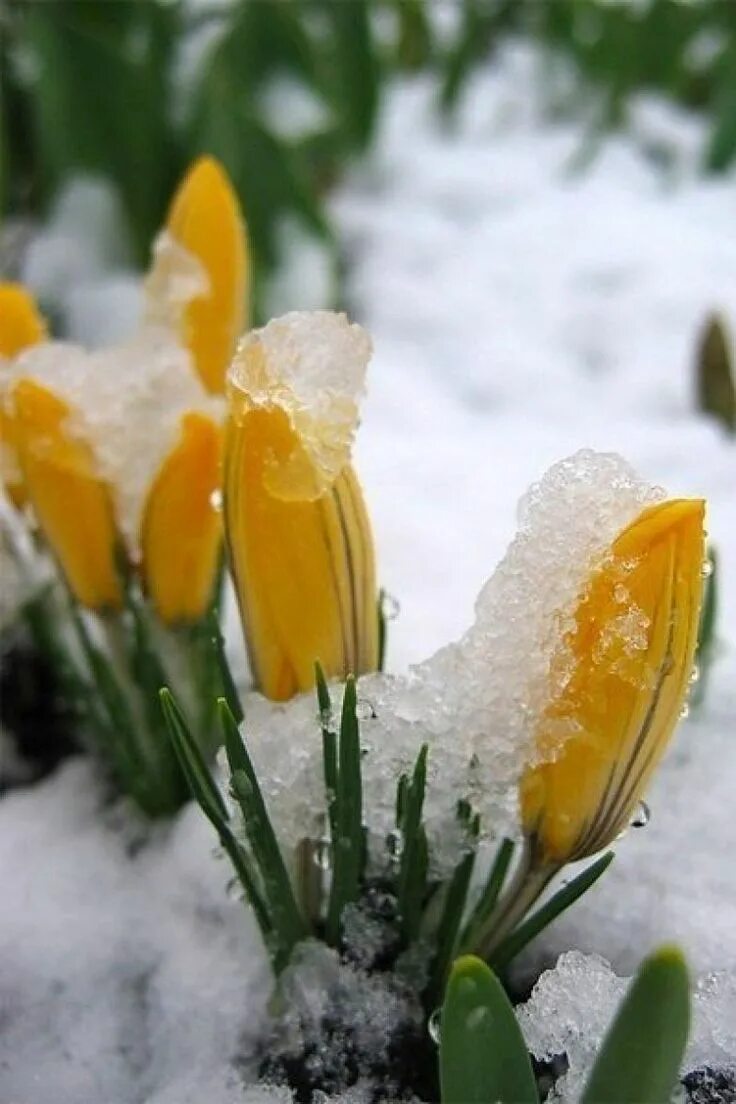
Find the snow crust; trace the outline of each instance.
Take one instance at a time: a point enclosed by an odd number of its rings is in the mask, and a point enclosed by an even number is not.
[[[290,312],[243,336],[228,374],[230,394],[245,400],[249,407],[275,407],[284,411],[315,469],[314,494],[318,494],[332,483],[349,459],[358,422],[359,402],[364,391],[366,368],[372,352],[372,343],[366,331],[357,324],[349,322],[346,315],[327,311]],[[269,478],[274,493],[288,495],[288,474],[274,471]]]

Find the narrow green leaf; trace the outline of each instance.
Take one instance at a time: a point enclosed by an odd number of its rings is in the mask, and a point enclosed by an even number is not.
[[[461,946],[468,949],[472,946],[476,936],[492,913],[502,889],[515,849],[514,841],[504,837],[497,851],[485,885],[481,893],[476,906],[463,934],[461,941]]]
[[[229,813],[219,789],[214,780],[182,713],[169,689],[164,686],[159,693],[162,710],[175,751],[194,798],[217,832],[222,846],[228,855],[244,890],[246,897],[254,912],[265,942],[272,955],[278,953],[273,936],[273,923],[259,888],[248,856],[235,837],[229,826]]]
[[[444,987],[447,975],[458,946],[460,929],[466,905],[468,890],[476,858],[476,846],[480,828],[480,817],[476,815],[468,822],[468,849],[456,866],[445,892],[443,908],[437,930],[437,948],[432,966],[430,981],[427,988],[427,1001],[432,1007],[436,1004]]]
[[[703,604],[701,611],[698,642],[695,661],[699,674],[691,695],[690,702],[693,707],[701,705],[705,698],[708,683],[710,668],[717,650],[716,627],[718,616],[718,592],[719,588],[718,569],[718,553],[712,545],[707,551],[707,560],[710,566],[710,573],[705,581]]]
[[[211,633],[211,639],[216,655],[222,687],[223,696],[237,724],[242,723],[244,716],[242,707],[229,663],[226,655],[224,638],[216,610],[212,611],[209,618],[209,625]]]
[[[349,677],[346,682],[343,700],[338,751],[338,773],[336,797],[336,837],[333,849],[333,873],[326,925],[326,941],[335,946],[339,939],[341,919],[344,907],[357,899],[365,848],[362,820],[362,785],[360,755],[359,726],[356,711],[356,689],[354,677]]]
[[[481,960],[473,956],[464,956],[457,960],[451,973],[442,1010],[440,1042],[440,1071],[442,1104],[538,1104],[538,1094],[529,1056],[511,1004],[497,978]]]
[[[337,796],[338,776],[337,753],[337,737],[333,727],[332,701],[321,664],[317,661],[315,665],[315,677],[323,745],[323,773],[331,839],[334,847],[336,843],[337,833]]]
[[[725,323],[716,313],[707,319],[700,337],[696,363],[697,381],[697,400],[699,410],[717,420],[728,433],[736,433],[736,385],[730,339]]]
[[[417,934],[426,884],[428,860],[426,835],[422,825],[422,814],[426,785],[428,745],[424,744],[420,750],[411,781],[406,789],[398,829],[401,834],[402,844],[397,891],[398,910],[405,939],[410,942]]]
[[[336,75],[334,99],[336,109],[342,117],[344,128],[351,143],[360,150],[368,145],[373,133],[379,103],[379,65],[371,28],[369,0],[351,0],[347,3],[329,2],[323,5],[323,9],[332,22],[335,41],[333,62]]]
[[[384,607],[385,590],[382,587],[379,591],[376,614],[378,623],[378,658],[377,669],[380,673],[384,670],[387,641],[388,624]]]
[[[248,838],[269,905],[269,911],[287,957],[294,945],[307,936],[308,932],[300,912],[278,842],[264,801],[253,765],[235,720],[225,700],[219,699],[218,706],[227,757],[231,772],[234,792],[241,808]]]
[[[589,866],[555,894],[541,907],[521,924],[504,940],[493,954],[491,964],[499,972],[538,934],[589,889],[605,871],[614,858],[614,852],[609,851]]]
[[[229,821],[229,814],[221,793],[213,778],[201,752],[197,741],[191,732],[183,714],[168,687],[162,687],[159,692],[159,696],[162,713],[168,728],[171,741],[194,798],[198,802],[213,825],[219,830]]]
[[[664,945],[642,963],[604,1040],[580,1104],[668,1104],[676,1085],[688,1037],[690,1014],[689,980],[686,964],[679,948]]]

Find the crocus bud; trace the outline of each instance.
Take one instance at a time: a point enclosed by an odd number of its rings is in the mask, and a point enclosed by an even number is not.
[[[246,326],[250,276],[246,231],[237,196],[223,167],[211,157],[202,157],[192,165],[175,195],[170,208],[164,233],[157,242],[153,268],[149,281],[149,290],[156,296],[162,293],[176,297],[176,271],[178,262],[170,246],[186,251],[181,263],[188,259],[200,268],[201,286],[197,287],[196,271],[194,275],[194,293],[190,298],[184,287],[180,340],[189,348],[204,386],[212,393],[223,393],[226,373],[238,339]],[[187,280],[187,272],[179,273]]]
[[[211,601],[218,569],[221,543],[221,523],[216,504],[216,497],[220,483],[221,429],[212,419],[200,413],[190,412],[182,418],[180,439],[164,461],[148,493],[141,527],[142,575],[145,588],[160,618],[166,623],[191,622],[204,616]]]
[[[39,525],[74,595],[82,605],[92,609],[119,608],[123,602],[116,566],[117,535],[109,489],[97,475],[91,450],[86,443],[75,437],[70,427],[71,408],[49,389],[29,379],[20,379],[13,386],[12,395],[19,456],[25,490]]]
[[[552,659],[550,675],[555,687],[537,733],[537,757],[522,778],[520,793],[523,825],[537,866],[556,866],[588,857],[610,844],[628,824],[666,748],[685,703],[694,660],[703,583],[704,539],[702,500],[669,500],[646,509],[619,535],[582,595],[560,650]]]
[[[224,497],[226,539],[254,678],[259,689],[269,698],[282,701],[313,686],[315,660],[319,659],[326,675],[340,677],[375,670],[378,660],[377,598],[372,533],[361,490],[349,460],[357,418],[357,400],[371,348],[366,333],[340,315],[324,312],[290,314],[249,335],[242,343],[229,375],[229,418],[226,431]]]
[[[11,283],[0,283],[0,357],[12,358],[26,348],[44,340],[46,336],[46,326],[33,298],[22,285]],[[18,464],[15,419],[7,403],[7,396],[4,386],[0,392],[0,452],[2,456],[2,480],[13,504],[19,509],[25,503],[26,497]]]

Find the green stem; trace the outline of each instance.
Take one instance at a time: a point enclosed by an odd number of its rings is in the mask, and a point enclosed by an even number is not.
[[[519,865],[507,889],[496,906],[475,931],[471,931],[463,949],[463,953],[473,953],[488,961],[497,947],[524,917],[557,872],[558,866],[541,866],[536,863],[533,850],[526,841]]]

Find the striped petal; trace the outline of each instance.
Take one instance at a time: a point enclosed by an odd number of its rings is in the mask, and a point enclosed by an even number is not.
[[[219,562],[221,543],[221,521],[213,499],[220,486],[221,430],[215,422],[201,414],[192,412],[182,417],[181,438],[163,463],[149,491],[141,527],[142,572],[145,587],[161,619],[167,623],[198,621],[206,613],[212,599]]]
[[[46,336],[46,324],[33,298],[23,286],[15,283],[0,283],[0,357],[12,358],[26,348],[44,340]],[[0,396],[0,450],[2,454],[2,479],[10,499],[17,508],[22,508],[26,498],[18,466],[16,432],[14,416],[5,402],[5,396]]]
[[[228,422],[225,456],[225,521],[227,541],[254,678],[260,690],[271,699],[284,700],[314,685],[314,662],[319,659],[328,677],[375,670],[379,656],[375,573],[372,536],[363,497],[352,467],[346,465],[327,489],[312,495],[321,478],[309,469],[311,462],[286,412],[277,406],[250,407]],[[282,474],[277,481],[271,477],[277,468]],[[286,482],[285,471],[291,475],[291,486]]]
[[[202,157],[192,166],[173,199],[167,221],[167,230],[177,243],[196,258],[204,269],[209,285],[207,293],[195,297],[185,309],[182,339],[191,352],[203,384],[211,393],[223,393],[226,371],[237,342],[247,323],[247,303],[249,295],[249,265],[246,232],[238,200],[230,181],[221,165],[211,157]]]
[[[574,616],[574,623],[551,667],[551,679],[560,689],[553,695],[536,736],[540,762],[527,770],[521,784],[522,820],[540,864],[558,864],[585,858],[611,843],[629,821],[669,741],[684,704],[694,660],[702,589],[702,565],[704,557],[703,502],[698,500],[670,500],[647,509],[619,535],[602,567],[594,574]]]
[[[70,408],[48,389],[29,379],[21,379],[13,386],[12,399],[16,422],[18,451],[24,484],[37,521],[65,576],[72,591],[80,603],[92,609],[119,608],[122,603],[122,593],[116,567],[117,534],[108,487],[97,477],[92,452],[86,444],[73,436],[69,431]]]

